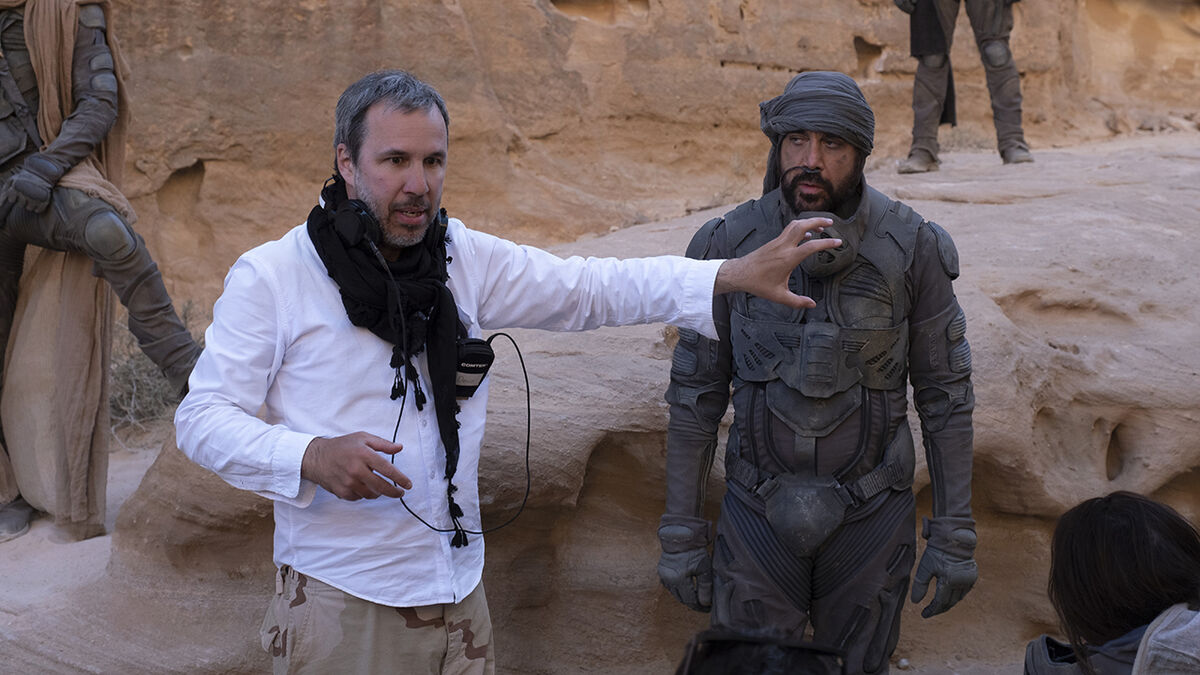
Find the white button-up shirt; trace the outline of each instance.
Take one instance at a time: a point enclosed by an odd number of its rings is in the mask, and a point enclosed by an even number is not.
[[[337,288],[317,254],[304,224],[277,240],[248,251],[231,267],[205,336],[205,348],[190,378],[190,392],[176,411],[177,444],[190,458],[238,488],[253,491],[274,500],[274,560],[372,603],[404,607],[461,601],[481,580],[484,550],[482,537],[472,536],[467,547],[450,547],[451,534],[433,532],[408,513],[396,498],[346,501],[300,477],[301,460],[311,439],[365,431],[390,440],[400,419],[396,441],[404,446],[393,462],[414,484],[404,497],[409,507],[435,527],[451,528],[446,498],[445,457],[432,401],[418,411],[414,394],[392,401],[391,344],[349,322]],[[518,327],[567,331],[664,321],[716,337],[710,312],[718,261],[697,261],[675,256],[627,260],[560,257],[469,229],[453,218],[448,227],[449,281],[460,317],[473,337],[485,330]],[[456,502],[464,509],[463,527],[480,530],[477,472],[488,394],[486,379],[472,398],[461,402]],[[432,392],[423,351],[417,362],[423,391]]]

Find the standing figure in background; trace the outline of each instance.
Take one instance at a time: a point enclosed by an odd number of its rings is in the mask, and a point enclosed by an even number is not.
[[[142,349],[181,395],[200,348],[176,313],[156,265],[143,240],[131,227],[134,211],[116,186],[122,169],[128,113],[123,87],[124,65],[115,41],[107,34],[108,2],[78,2],[74,0],[0,0],[0,329],[0,344],[8,349],[0,373],[0,393],[8,394],[0,427],[0,542],[26,532],[33,507],[25,501],[21,467],[41,463],[45,459],[15,459],[50,433],[46,424],[30,421],[39,415],[58,414],[56,425],[91,425],[75,436],[64,434],[63,451],[71,455],[59,465],[91,465],[81,471],[95,477],[61,476],[64,492],[87,493],[86,483],[100,481],[99,495],[56,495],[42,499],[42,508],[75,512],[55,516],[77,525],[90,520],[80,536],[98,534],[103,524],[103,457],[92,458],[99,420],[106,420],[107,326],[98,326],[94,334],[63,340],[64,325],[28,329],[55,332],[21,339],[21,322],[36,323],[30,316],[38,309],[69,317],[97,310],[79,304],[104,305],[96,320],[107,320],[107,294],[90,292],[97,282],[85,279],[76,287],[60,289],[61,305],[49,297],[34,267],[54,257],[39,258],[26,270],[27,246],[66,253],[64,266],[87,264],[92,274],[108,283],[128,312],[128,324]],[[70,360],[82,352],[90,356],[83,372],[69,373],[73,384],[39,402],[12,391],[21,375],[12,372],[41,359],[52,371],[76,367]],[[48,359],[20,351],[27,342],[57,353]],[[69,502],[81,500],[94,502],[87,509]],[[71,274],[49,274],[55,283]],[[31,288],[22,285],[24,271]]]
[[[935,596],[922,613],[926,618],[950,609],[976,582],[975,533],[970,507],[974,401],[966,320],[951,286],[959,271],[955,244],[942,228],[865,184],[863,166],[873,147],[874,115],[854,80],[840,73],[806,72],[794,77],[782,95],[760,105],[761,127],[771,142],[761,197],[705,224],[693,238],[686,254],[701,259],[744,256],[763,245],[793,221],[821,216],[833,221],[824,234],[842,239],[839,247],[817,253],[792,271],[789,287],[814,299],[816,307],[798,310],[746,293],[731,293],[713,301],[718,341],[683,328],[673,356],[668,401],[666,512],[660,523],[660,579],[676,598],[693,609],[712,612],[712,627],[795,642],[807,639],[845,654],[848,673],[885,673],[897,642],[901,612],[915,555],[914,440],[908,422],[907,384],[912,383],[930,473],[933,517],[925,520],[923,535],[927,543],[913,582],[913,602],[921,600],[936,576]],[[704,515],[705,487],[717,447],[718,429],[731,400],[734,413],[725,452],[726,490],[715,532]]]
[[[895,0],[895,4],[910,16],[911,53],[918,61],[912,104],[914,115],[912,142],[908,157],[899,164],[898,173],[919,173],[939,170],[938,126],[942,124],[957,125],[956,104],[952,69],[949,56],[959,7],[964,2],[985,71],[1000,155],[1005,164],[1033,162],[1033,158],[1024,137],[1022,126],[1020,79],[1009,44],[1013,21],[1012,0]]]

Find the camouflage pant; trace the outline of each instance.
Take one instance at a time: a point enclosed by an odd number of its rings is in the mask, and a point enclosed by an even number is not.
[[[491,621],[482,583],[460,603],[401,608],[384,606],[365,601],[284,566],[276,575],[276,590],[260,630],[263,648],[273,657],[273,673],[382,673],[394,672],[454,675],[494,675],[494,663]]]

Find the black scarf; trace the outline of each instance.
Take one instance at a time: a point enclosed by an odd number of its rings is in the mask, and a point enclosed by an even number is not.
[[[390,397],[394,400],[405,394],[408,380],[414,384],[418,410],[427,403],[411,359],[428,348],[428,362],[440,435],[446,450],[446,471],[450,512],[457,531],[463,512],[453,501],[455,475],[460,453],[456,415],[455,382],[458,338],[463,332],[453,296],[447,285],[447,259],[444,232],[444,209],[430,226],[420,244],[403,248],[397,261],[384,261],[372,237],[378,237],[378,226],[368,215],[357,212],[362,203],[347,199],[344,181],[336,176],[327,182],[321,193],[325,205],[314,206],[308,218],[307,229],[318,254],[338,288],[350,323],[363,328],[394,345],[390,365],[397,372]]]

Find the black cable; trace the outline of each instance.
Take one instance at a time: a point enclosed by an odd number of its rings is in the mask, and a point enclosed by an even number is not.
[[[514,522],[521,514],[527,503],[531,488],[530,450],[531,444],[531,396],[528,375],[519,347],[513,337],[500,331],[487,338],[488,345],[498,336],[502,336],[508,339],[514,347],[521,365],[525,383],[525,387],[527,410],[527,421],[525,451],[525,461],[526,487],[522,501],[516,513],[503,523],[499,525],[477,531],[467,530],[463,528],[436,528],[416,513],[408,506],[403,497],[399,498],[400,502],[411,515],[431,530],[441,533],[456,533],[461,532],[474,535],[482,535],[496,531]],[[397,429],[400,424],[397,420]]]
[[[531,394],[527,370],[518,345],[511,335],[504,333],[496,333],[486,339],[489,347],[496,336],[502,336],[508,339],[516,351],[524,375],[527,410],[525,456],[526,486],[522,501],[516,513],[505,522],[497,526],[476,531],[468,530],[459,526],[447,529],[434,527],[410,508],[401,495],[399,499],[404,508],[415,518],[429,529],[441,533],[446,533],[483,535],[495,531],[512,523],[524,511],[531,489],[530,449],[531,445]],[[399,288],[384,257],[375,243],[368,238],[365,242],[385,272],[397,296],[397,304],[399,308],[400,337],[402,353],[406,360],[404,367],[410,365],[411,356],[407,351],[407,341],[406,320],[401,302]],[[397,366],[397,377],[400,382],[400,406],[391,441],[396,442],[407,398],[406,373],[401,373]],[[395,454],[389,456],[391,464],[395,465]],[[389,313],[396,309],[389,304]]]

